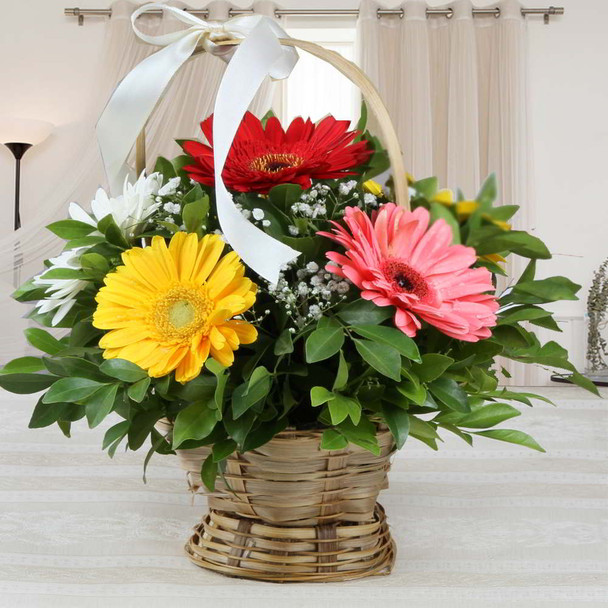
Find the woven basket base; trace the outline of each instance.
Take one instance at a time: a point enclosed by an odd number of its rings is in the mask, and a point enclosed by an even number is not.
[[[374,521],[370,523],[342,523],[305,527],[276,527],[261,523],[257,520],[239,517],[213,510],[206,515],[185,547],[188,556],[196,565],[228,576],[274,582],[330,582],[350,580],[376,575],[390,575],[395,559],[395,546],[391,537],[384,510],[378,503],[374,513]]]

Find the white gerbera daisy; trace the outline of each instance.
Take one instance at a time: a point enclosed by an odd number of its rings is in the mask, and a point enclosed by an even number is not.
[[[79,279],[63,279],[45,278],[46,274],[55,269],[68,269],[77,270],[81,269],[80,258],[86,247],[81,247],[65,251],[58,256],[50,259],[51,266],[32,280],[34,284],[46,288],[46,297],[34,305],[42,314],[56,309],[51,325],[56,326],[67,314],[76,302],[76,296],[88,283]]]
[[[92,216],[76,203],[71,203],[69,207],[69,214],[72,219],[94,226],[107,215],[111,215],[114,220],[124,234],[128,237],[134,236],[139,226],[160,208],[161,203],[156,201],[156,197],[162,186],[162,176],[158,173],[153,173],[148,177],[143,172],[139,179],[132,185],[125,179],[123,194],[115,198],[109,197],[104,188],[99,188],[91,205]]]

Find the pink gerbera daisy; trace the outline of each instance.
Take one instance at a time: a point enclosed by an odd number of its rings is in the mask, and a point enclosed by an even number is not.
[[[491,336],[490,328],[496,324],[497,299],[490,292],[494,291],[490,272],[485,268],[470,268],[477,261],[474,248],[452,244],[452,233],[448,224],[440,218],[429,227],[429,212],[421,206],[412,212],[392,203],[383,205],[371,220],[359,207],[347,207],[345,215],[346,228],[335,222],[332,233],[319,233],[345,246],[345,254],[330,251],[327,255],[331,262],[326,267],[328,271],[350,280],[360,289],[362,297],[378,305],[395,307],[395,325],[412,338],[425,321],[449,336],[465,341],[474,342]]]

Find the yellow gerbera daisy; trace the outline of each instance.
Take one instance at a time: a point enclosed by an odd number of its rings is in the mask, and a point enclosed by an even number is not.
[[[257,337],[257,330],[247,322],[233,318],[249,309],[255,301],[256,285],[244,275],[245,269],[236,253],[230,252],[221,257],[225,245],[218,235],[206,235],[200,242],[197,235],[180,232],[173,236],[168,247],[163,237],[155,236],[150,247],[135,247],[122,254],[123,265],[107,276],[96,298],[98,305],[93,317],[93,326],[110,331],[99,341],[105,358],[119,358],[128,360],[147,370],[150,377],[161,377],[175,370],[176,381],[184,383],[198,376],[209,355],[222,365],[230,366],[235,358],[233,352],[239,345],[253,343]]]

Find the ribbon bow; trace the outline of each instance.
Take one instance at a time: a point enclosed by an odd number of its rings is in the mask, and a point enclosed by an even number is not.
[[[143,60],[122,80],[114,92],[97,124],[97,136],[111,192],[119,192],[129,171],[126,162],[133,144],[174,75],[199,47],[229,62],[219,87],[215,102],[213,128],[216,205],[219,223],[227,241],[249,267],[272,283],[277,283],[281,267],[298,256],[299,252],[271,237],[245,219],[236,206],[222,179],[222,172],[232,143],[245,112],[265,78],[284,79],[290,74],[298,58],[295,49],[281,46],[279,39],[288,37],[282,28],[269,18],[261,15],[238,16],[223,23],[205,21],[185,11],[162,4],[153,3],[142,6],[133,13],[131,19],[134,32],[144,42],[164,48]],[[139,16],[154,9],[173,14],[190,28],[156,36],[146,35],[137,28],[136,21]],[[236,49],[230,45],[219,45],[220,41],[235,38],[243,39]]]

